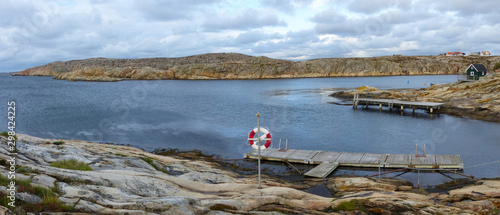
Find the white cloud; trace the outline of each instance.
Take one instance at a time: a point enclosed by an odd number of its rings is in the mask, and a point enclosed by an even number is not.
[[[264,55],[277,58],[296,60],[325,57],[345,57],[391,55],[395,53],[410,55],[434,55],[447,51],[459,51],[466,52],[488,50],[495,54],[500,53],[500,14],[496,11],[498,4],[496,0],[476,2],[465,0],[445,0],[441,1],[425,0],[402,1],[398,0],[356,0],[344,1],[322,0],[307,1],[297,0],[284,1],[272,0],[229,1],[219,0],[144,0],[128,1],[106,0],[47,1],[25,0],[5,0],[0,3],[0,72],[16,71],[55,61],[98,57],[121,58],[154,57],[176,57],[213,52],[238,52],[257,56]]]

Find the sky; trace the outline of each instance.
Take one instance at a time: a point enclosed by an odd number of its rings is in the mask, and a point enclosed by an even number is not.
[[[208,53],[230,52],[298,61],[317,58],[344,57],[368,57],[398,54],[407,55],[434,55],[451,51],[468,52],[489,50],[494,56],[500,53],[500,2],[496,0],[469,1],[465,0],[254,0],[237,1],[227,0],[60,0],[52,1],[2,0],[0,4],[0,72],[13,72],[52,62],[100,57],[119,58],[180,57]]]

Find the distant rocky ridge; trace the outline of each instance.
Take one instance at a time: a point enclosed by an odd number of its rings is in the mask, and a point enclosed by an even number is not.
[[[59,61],[27,69],[15,75],[40,76],[54,76],[55,79],[75,81],[101,81],[140,80],[187,79],[261,79],[284,78],[327,77],[381,76],[410,75],[435,75],[463,73],[467,66],[473,63],[482,63],[491,71],[496,62],[500,62],[500,56],[468,56],[464,57],[434,56],[390,56],[359,58],[332,58],[316,59],[305,61],[291,61],[275,59],[264,57],[255,57],[247,55],[234,53],[215,53],[176,58],[111,59],[107,58],[94,58],[82,60],[74,60],[63,62]]]

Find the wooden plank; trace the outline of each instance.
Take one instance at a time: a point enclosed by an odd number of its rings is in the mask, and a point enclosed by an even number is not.
[[[405,101],[393,99],[376,99],[358,98],[357,101],[358,101],[358,105],[380,105],[378,104],[387,105],[392,104],[394,107],[399,106],[411,107],[422,108],[434,108],[443,107],[445,103],[427,102],[419,102]]]
[[[322,163],[317,166],[304,174],[305,176],[321,178],[325,178],[326,177],[334,171],[339,165],[340,164],[336,162],[332,163],[325,162],[323,163]]]
[[[328,162],[332,163],[340,156],[341,152],[327,151],[320,151],[312,158],[311,159],[312,163],[310,164],[320,164],[324,162]]]
[[[364,167],[379,167],[380,164],[385,162],[387,158],[387,154],[379,154],[369,153],[365,153],[361,159],[360,158],[359,164],[363,166]]]
[[[427,169],[433,168],[452,169],[463,169],[463,163],[459,155],[428,155],[425,157],[416,157],[412,154],[387,154],[365,153],[344,152],[326,151],[304,150],[289,149],[288,151],[281,151],[278,149],[271,148],[261,151],[261,160],[280,161],[284,161],[286,160],[290,162],[310,164],[315,164],[327,162],[332,163],[337,162],[341,166],[368,167],[378,167],[381,162],[385,164],[384,168],[400,168],[411,167]],[[245,154],[245,157],[250,158],[258,158],[256,149]]]
[[[344,165],[353,164],[358,164],[361,159],[365,153],[346,152],[342,152],[340,156],[334,161]],[[350,166],[352,165],[348,165]]]
[[[463,169],[463,163],[460,156],[458,155],[436,155],[436,164],[441,168],[461,169]]]
[[[304,150],[296,150],[296,151],[287,156],[285,159],[291,162],[302,163],[308,164],[308,163],[312,162],[311,159],[320,151]]]
[[[411,162],[411,166],[417,168],[437,168],[436,160],[435,159],[435,155],[428,155],[425,157],[413,157]]]
[[[410,167],[412,158],[415,155],[403,154],[389,154],[387,157],[386,162],[386,166],[384,167],[392,167],[397,168],[406,167]]]
[[[288,156],[296,151],[295,149],[290,149],[286,151],[279,151],[279,149],[271,148],[267,148],[269,149],[263,150],[261,152],[261,158],[262,160],[279,161],[285,160]],[[257,159],[258,157],[258,151],[256,150],[254,150],[246,154],[248,158],[253,158]]]

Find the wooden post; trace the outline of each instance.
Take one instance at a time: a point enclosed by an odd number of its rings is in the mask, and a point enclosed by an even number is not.
[[[353,109],[356,109],[356,93],[353,97]]]
[[[257,132],[258,138],[257,142],[258,140],[258,189],[262,189],[261,182],[261,147],[260,130],[260,113],[257,113],[256,115],[258,119],[257,120],[257,125],[258,130]]]
[[[382,110],[382,104],[379,104],[379,109]]]
[[[433,113],[433,108],[430,108],[430,113]]]
[[[415,107],[413,107],[413,115],[415,112]]]

